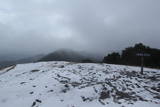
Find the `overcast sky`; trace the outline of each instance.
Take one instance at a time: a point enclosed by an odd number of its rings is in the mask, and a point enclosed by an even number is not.
[[[138,42],[142,42],[152,47],[156,48],[160,48],[160,0],[0,0],[0,53],[13,53],[32,54],[36,54],[50,52],[62,48],[70,48],[76,50],[87,50],[91,52],[104,53],[112,51],[118,51],[122,49],[127,46],[131,46]]]

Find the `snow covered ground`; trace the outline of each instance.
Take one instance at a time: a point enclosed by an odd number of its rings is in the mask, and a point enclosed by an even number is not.
[[[40,63],[21,64],[14,66],[6,68],[0,71],[0,107],[160,107],[160,70],[152,69],[145,68],[144,75],[139,75],[140,68],[136,67],[124,66],[120,65],[98,64],[94,64],[63,62],[38,62]]]

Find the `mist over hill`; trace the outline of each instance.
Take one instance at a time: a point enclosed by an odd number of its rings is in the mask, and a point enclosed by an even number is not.
[[[62,61],[79,62],[101,62],[103,58],[103,56],[101,55],[99,55],[83,51],[76,51],[69,49],[60,49],[58,50],[57,50],[47,54],[41,54],[28,57],[24,56],[26,55],[21,55],[17,56],[13,54],[14,55],[9,55],[1,56],[0,59],[2,56],[2,59],[0,61],[0,68],[1,68],[17,64],[28,63],[32,62],[47,61]]]
[[[65,61],[78,62],[82,62],[84,60],[93,60],[91,61],[96,62],[101,61],[101,57],[97,55],[95,55],[85,52],[81,52],[75,51],[68,49],[60,49],[62,50],[58,50],[51,53],[45,56],[38,61]]]

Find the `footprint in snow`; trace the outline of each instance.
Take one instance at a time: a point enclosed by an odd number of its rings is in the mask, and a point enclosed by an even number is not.
[[[41,102],[42,104],[42,101],[38,99],[36,99],[32,104],[32,106],[30,107],[36,107],[34,106],[38,107]]]

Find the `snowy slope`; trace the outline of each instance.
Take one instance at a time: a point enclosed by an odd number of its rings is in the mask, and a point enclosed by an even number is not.
[[[120,65],[98,64],[87,64],[64,62],[39,62],[41,63],[20,64],[15,66],[9,67],[0,71],[0,107],[152,107],[160,107],[160,70],[153,69],[149,69],[145,68],[145,73],[143,76],[139,75],[139,68],[137,67],[124,66]]]

